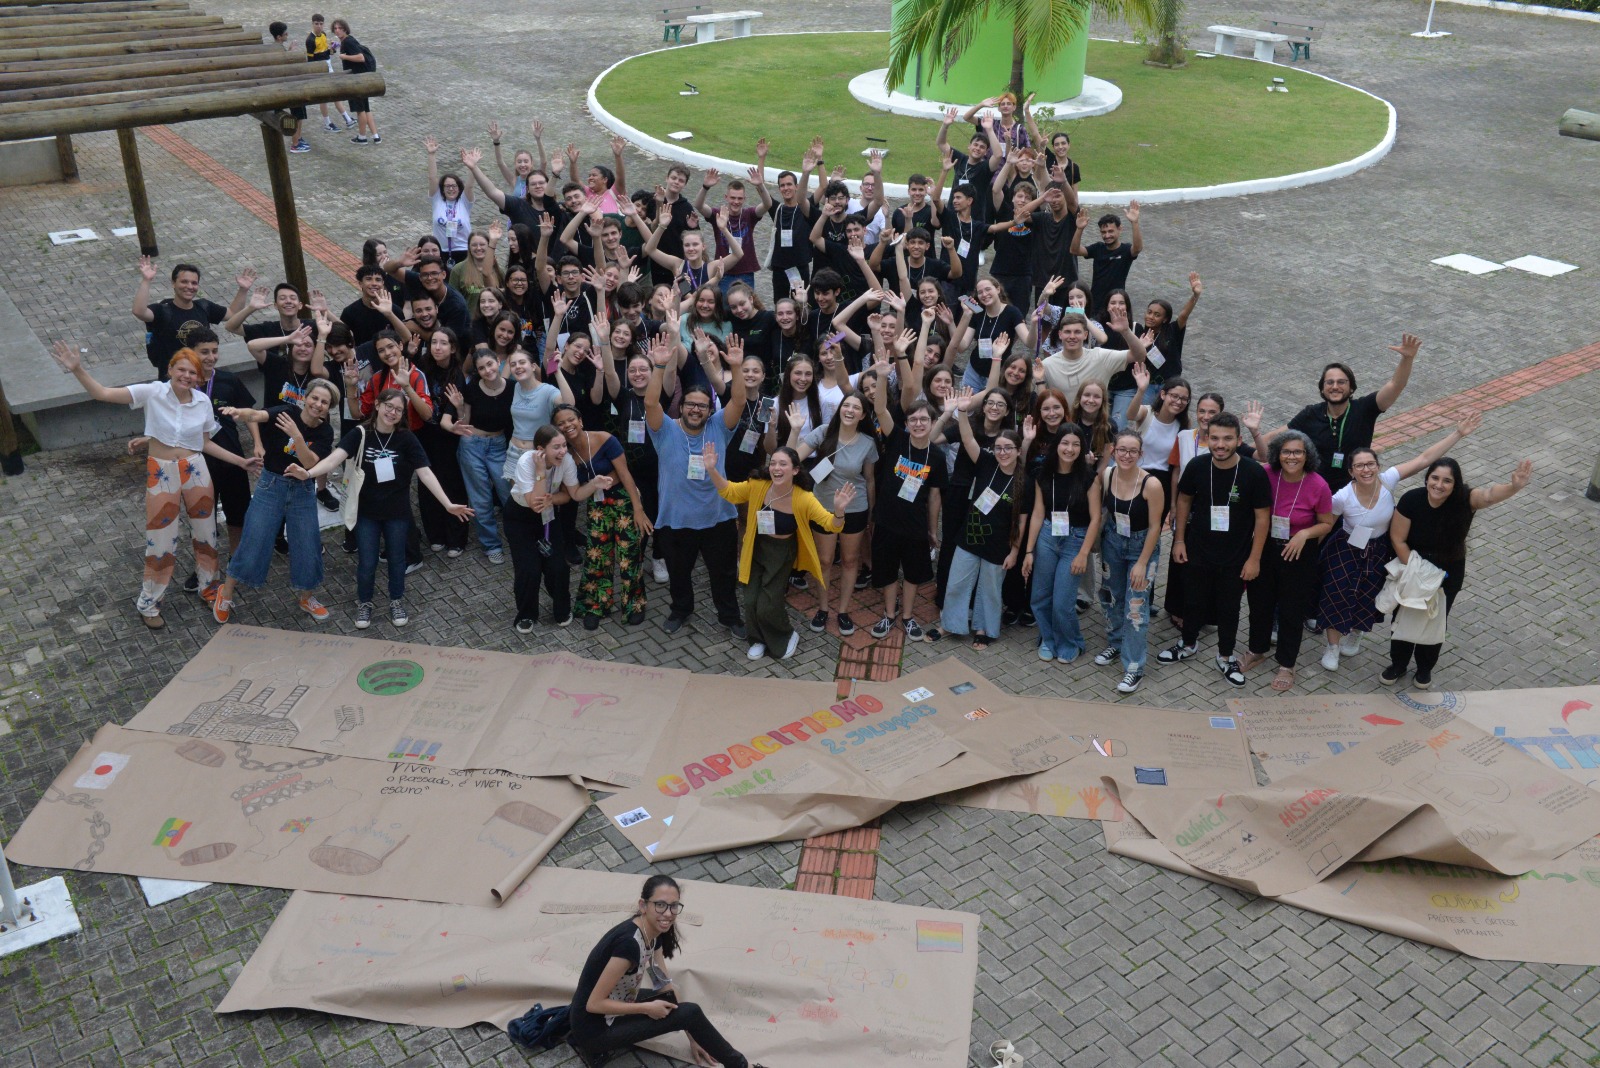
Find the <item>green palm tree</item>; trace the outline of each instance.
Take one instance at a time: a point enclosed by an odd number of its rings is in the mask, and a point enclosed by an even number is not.
[[[918,55],[935,54],[942,60],[946,72],[960,57],[978,31],[992,21],[1007,20],[1014,26],[1010,90],[1023,100],[1025,63],[1030,56],[1037,64],[1049,63],[1088,23],[1089,15],[1098,13],[1144,27],[1159,27],[1162,7],[1179,0],[910,0],[894,7],[888,85],[900,85]]]

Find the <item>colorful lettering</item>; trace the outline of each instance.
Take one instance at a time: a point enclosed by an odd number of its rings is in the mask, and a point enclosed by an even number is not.
[[[809,740],[810,736],[799,721],[783,725],[779,730],[788,734],[798,741],[804,741]]]
[[[766,735],[759,735],[751,739],[750,746],[762,754],[770,754],[780,751],[782,747]]]
[[[684,766],[684,774],[691,789],[697,789],[709,782],[714,781],[723,777],[697,763],[691,763]]]
[[[684,796],[690,792],[690,786],[679,776],[669,774],[661,776],[658,780],[658,789],[667,796],[676,797]]]
[[[1340,792],[1333,789],[1317,789],[1306,792],[1302,797],[1286,806],[1279,814],[1280,820],[1285,827],[1291,827],[1309,815],[1311,811],[1325,800]]]
[[[732,761],[728,755],[719,753],[707,756],[704,760],[705,764],[714,769],[718,774],[718,778],[725,777],[732,774]]]
[[[823,709],[814,713],[815,720],[827,728],[839,728],[845,725],[844,721],[842,720],[830,710]]]
[[[729,747],[728,753],[738,768],[742,769],[750,767],[754,763],[763,759],[763,755],[747,746],[737,743]]]

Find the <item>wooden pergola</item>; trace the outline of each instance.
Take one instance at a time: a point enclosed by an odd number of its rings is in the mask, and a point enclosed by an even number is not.
[[[247,114],[259,121],[276,211],[286,279],[305,295],[308,287],[285,141],[289,108],[386,93],[382,74],[330,75],[322,65],[308,63],[304,50],[263,43],[264,34],[197,11],[181,0],[12,0],[0,3],[0,142],[55,136],[66,177],[76,172],[70,137],[74,134],[109,130],[117,133],[141,250],[156,256],[157,242],[134,131],[137,127]]]

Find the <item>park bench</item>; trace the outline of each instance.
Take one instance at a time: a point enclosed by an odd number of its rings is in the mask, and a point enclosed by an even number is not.
[[[1269,15],[1262,18],[1261,29],[1267,31],[1288,34],[1292,51],[1291,62],[1298,61],[1302,56],[1309,61],[1311,44],[1320,31],[1323,24],[1307,21],[1302,18],[1292,18],[1281,16]]]
[[[1207,31],[1215,34],[1214,52],[1220,55],[1233,56],[1236,41],[1240,39],[1252,41],[1254,45],[1254,60],[1273,64],[1276,44],[1289,42],[1290,38],[1284,34],[1223,25],[1208,26]]]
[[[661,9],[661,20],[663,24],[663,42],[671,41],[675,43],[681,43],[681,34],[691,16],[712,12],[711,5],[693,5],[688,7]]]
[[[685,22],[698,27],[697,41],[713,41],[717,39],[719,24],[726,24],[726,36],[735,38],[751,36],[751,22],[764,16],[760,11],[747,10],[713,13],[705,13],[690,15]]]

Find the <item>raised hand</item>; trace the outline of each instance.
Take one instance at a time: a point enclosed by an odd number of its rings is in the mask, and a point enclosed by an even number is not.
[[[1482,411],[1475,410],[1464,414],[1457,424],[1456,431],[1463,438],[1467,437],[1481,426],[1482,420]]]
[[[474,148],[472,149],[462,148],[459,154],[462,163],[469,168],[473,168],[477,166],[481,160],[483,155],[481,150]]]
[[[1151,377],[1149,368],[1146,362],[1141,360],[1133,365],[1131,371],[1141,394],[1147,389]]]
[[[710,189],[717,185],[720,180],[720,172],[715,168],[708,168],[704,175],[702,184],[705,189]]]
[[[909,329],[903,329],[893,344],[894,351],[903,356],[915,342],[918,336],[916,331]],[[924,316],[928,314],[928,309],[924,309]],[[886,375],[886,370],[880,373]]]
[[[992,339],[991,348],[992,358],[998,360],[1002,359],[1009,348],[1011,340],[1009,333],[1002,332]]]
[[[941,118],[941,123],[946,126],[954,124],[959,116],[959,109],[954,106],[949,106],[945,110]]]
[[[627,141],[619,135],[611,138],[609,143],[614,155],[620,156],[625,149]]]
[[[726,348],[724,359],[730,368],[736,369],[743,363],[745,356],[745,339],[731,333],[725,342]]]
[[[444,388],[444,393],[448,402],[459,410],[464,404],[464,397],[458,386],[454,383],[447,383]]]
[[[796,401],[791,403],[787,413],[791,427],[797,427],[803,425],[807,417],[807,407],[804,401]]]
[[[239,289],[244,290],[250,289],[255,283],[258,277],[257,271],[253,267],[247,266],[239,272],[236,278],[236,282]]]
[[[1141,210],[1140,203],[1136,200],[1130,200],[1126,213],[1127,218],[1130,224],[1137,224],[1140,218]]]
[[[761,187],[765,185],[763,164],[747,168],[747,176],[751,183]]]
[[[258,286],[251,290],[247,305],[254,311],[263,310],[272,305],[272,298],[270,292],[263,286]]]
[[[72,345],[65,341],[58,340],[53,344],[51,352],[53,357],[65,373],[76,373],[82,366],[81,356],[78,347]]]
[[[312,289],[309,294],[308,306],[313,313],[328,313],[329,307],[327,300],[323,292],[317,289]]]
[[[536,140],[541,139],[544,131],[544,127],[542,121],[538,120],[533,120],[531,127],[531,131]]]
[[[1127,330],[1129,325],[1127,309],[1120,307],[1110,308],[1108,313],[1109,325],[1113,330],[1120,332]]]
[[[1201,295],[1202,291],[1202,282],[1201,277],[1198,272],[1191,271],[1188,276],[1188,281],[1192,294],[1197,297]]]
[[[392,296],[387,289],[381,289],[372,300],[372,308],[382,314],[386,315],[393,311],[393,301]]]
[[[492,141],[501,141],[501,129],[497,121],[492,120],[488,126],[487,131]]]
[[[1088,224],[1090,216],[1088,209],[1085,207],[1080,207],[1076,216],[1076,225],[1078,229],[1085,229]]]
[[[702,451],[702,456],[706,470],[711,470],[715,468],[717,456],[717,451],[715,443],[708,439],[704,444]]]
[[[1064,276],[1056,275],[1052,275],[1040,294],[1043,301],[1046,300],[1058,290],[1065,282]]]
[[[491,246],[497,245],[504,235],[504,230],[499,222],[494,222],[489,227],[487,233],[487,238]]]
[[[1400,354],[1405,359],[1413,359],[1419,351],[1421,343],[1421,338],[1415,334],[1403,333],[1400,345],[1396,346],[1390,346],[1390,351]]]
[[[423,142],[427,154],[431,156],[437,154],[439,146],[436,138],[430,135],[424,137]]]
[[[658,368],[664,368],[672,361],[672,347],[664,331],[656,335],[650,342],[649,355],[652,363]]]
[[[1524,459],[1518,463],[1511,477],[1510,482],[1516,492],[1520,492],[1530,484],[1533,467],[1531,459]]]
[[[882,151],[877,149],[872,149],[869,154],[868,159],[868,169],[870,173],[881,175],[883,167],[884,159]]]
[[[280,412],[274,421],[277,429],[293,440],[300,437],[299,428],[288,412]]]
[[[549,213],[541,213],[539,225],[540,232],[543,236],[548,237],[554,233],[555,227],[555,221],[554,216]]]
[[[854,500],[856,492],[853,484],[849,482],[843,482],[836,491],[834,495],[834,506],[833,511],[837,514],[841,514],[847,511],[850,503]]]
[[[575,181],[577,163],[580,156],[580,152],[576,145],[570,143],[566,146],[564,154],[569,162],[570,169],[568,174],[573,176]]]
[[[1264,405],[1258,401],[1248,401],[1246,406],[1244,414],[1240,416],[1240,423],[1254,434],[1259,434],[1264,412]]]
[[[149,282],[154,280],[158,274],[158,269],[154,259],[148,256],[141,256],[139,260],[138,269],[144,281]]]

